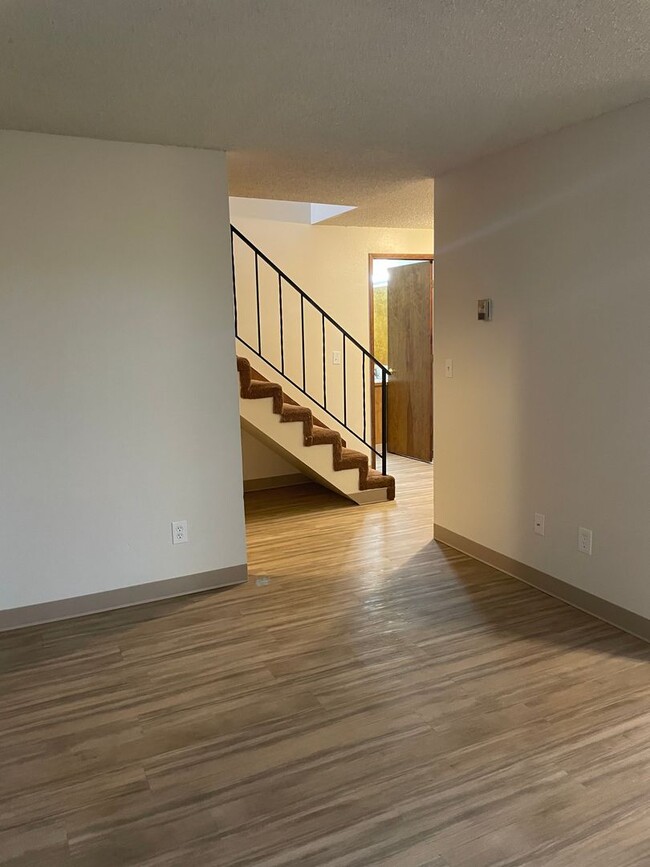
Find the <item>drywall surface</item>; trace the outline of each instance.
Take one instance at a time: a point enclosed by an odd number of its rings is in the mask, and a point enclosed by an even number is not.
[[[235,370],[225,157],[216,152],[9,132],[0,133],[0,557],[0,610],[55,600],[243,564],[245,559],[237,379]],[[189,543],[172,546],[170,523],[181,519],[189,522]]]
[[[364,346],[368,346],[369,332],[368,254],[373,253],[423,254],[433,253],[433,233],[427,229],[391,229],[310,225],[248,218],[234,219],[236,227],[278,265],[291,278]]]
[[[480,161],[436,180],[435,394],[436,456],[435,521],[441,526],[646,617],[650,617],[650,397],[650,264],[648,182],[650,175],[650,101],[602,116]],[[477,298],[492,297],[495,317],[491,323],[477,322]],[[593,530],[593,556],[578,553],[578,526]],[[545,537],[533,533],[535,512],[546,514]],[[444,359],[453,358],[453,379],[444,375]]]
[[[243,477],[246,481],[264,479],[280,476],[296,475],[298,479],[302,478],[300,469],[275,452],[246,430],[242,429],[241,434],[243,470]]]
[[[387,282],[379,285],[375,285],[373,291],[373,320],[374,340],[373,345],[375,357],[385,365],[389,365],[388,344],[388,287]]]

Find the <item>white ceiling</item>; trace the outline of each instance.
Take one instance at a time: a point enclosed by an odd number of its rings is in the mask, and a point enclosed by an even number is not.
[[[426,179],[480,155],[650,96],[649,0],[46,0],[2,0],[0,7],[0,127],[113,139],[215,148],[229,150],[232,195],[360,205],[358,209],[335,220],[370,225],[422,225],[431,220],[431,185]]]

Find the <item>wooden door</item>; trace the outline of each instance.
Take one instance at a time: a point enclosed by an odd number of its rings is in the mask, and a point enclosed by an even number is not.
[[[388,350],[389,366],[395,370],[388,383],[388,429],[387,446],[389,452],[429,462],[433,460],[433,378],[432,333],[432,264],[429,260],[401,266],[389,270],[388,289]]]

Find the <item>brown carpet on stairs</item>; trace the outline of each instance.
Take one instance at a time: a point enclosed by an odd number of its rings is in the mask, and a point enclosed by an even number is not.
[[[315,418],[310,409],[299,405],[285,394],[280,384],[268,380],[252,367],[247,358],[237,357],[237,363],[240,385],[240,394],[243,399],[257,399],[271,397],[273,401],[273,412],[281,417],[282,422],[303,423],[304,446],[333,445],[333,470],[359,469],[359,490],[387,488],[387,500],[393,500],[395,496],[395,479],[391,476],[382,474],[370,466],[368,456],[358,451],[348,448],[340,433],[327,427],[323,422]]]

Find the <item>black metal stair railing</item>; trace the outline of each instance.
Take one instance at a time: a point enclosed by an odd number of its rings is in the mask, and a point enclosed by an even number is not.
[[[387,441],[387,384],[390,371],[305,292],[270,259],[235,227],[231,225],[231,244],[236,338],[245,346],[260,358],[369,449],[372,455],[379,460],[382,474],[386,475]],[[260,274],[260,262],[269,268],[275,277],[273,293],[277,302],[277,330],[279,338],[279,366],[271,357],[271,352],[263,352],[263,325],[260,305],[269,299],[262,298]],[[243,336],[241,324],[242,287],[238,286],[236,238],[253,254],[254,276],[255,322],[248,340]],[[340,336],[342,369],[342,414],[337,414],[328,398],[328,389],[331,385],[327,373],[326,323]],[[322,399],[308,388],[306,343],[313,344],[313,335],[306,332],[306,311],[314,311],[320,318],[320,339],[322,346],[309,352],[310,359],[316,357],[317,350],[322,359]],[[287,342],[293,347],[298,338],[300,350],[299,380],[289,374],[285,361]],[[299,300],[299,336],[291,333],[293,322],[288,322],[286,312],[288,292],[296,293]],[[356,352],[361,363],[361,389],[350,395],[349,368],[353,362],[350,354]],[[381,416],[380,431],[375,430],[374,421],[368,422],[368,403],[375,412],[374,383],[381,385]],[[360,417],[356,426],[352,417],[355,409]],[[381,437],[378,449],[377,432]]]

